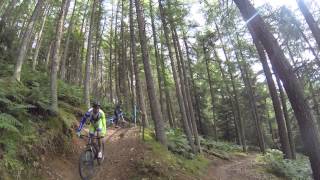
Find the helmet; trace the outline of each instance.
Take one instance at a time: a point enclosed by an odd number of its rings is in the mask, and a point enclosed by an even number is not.
[[[92,107],[95,108],[102,106],[101,105],[99,101],[95,101],[92,103]]]

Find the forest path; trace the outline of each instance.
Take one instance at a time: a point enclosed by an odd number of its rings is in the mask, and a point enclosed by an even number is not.
[[[126,180],[133,175],[137,173],[134,162],[136,162],[137,158],[141,158],[143,154],[141,142],[139,140],[139,128],[108,128],[107,133],[104,153],[106,157],[104,161],[101,166],[95,166],[96,170],[94,175],[93,180]],[[72,156],[66,157],[63,156],[59,157],[53,156],[48,158],[42,167],[42,171],[44,178],[52,180],[77,180],[81,179],[79,174],[78,167],[80,153],[84,150],[86,142],[76,137],[75,137],[72,142],[78,149],[74,152]]]
[[[213,160],[209,166],[208,170],[207,175],[202,178],[204,180],[271,180],[269,179],[276,180],[281,179],[271,174],[268,174],[264,172],[259,172],[258,167],[256,164],[255,160],[257,156],[257,154],[251,154],[247,155],[249,156],[236,158],[229,161],[220,159]]]
[[[117,129],[113,128],[108,128],[107,132],[104,155],[107,157],[101,166],[96,166],[96,172],[92,180],[128,180],[132,177],[136,177],[139,173],[135,164],[140,159],[144,157],[144,147],[139,139],[139,128],[121,128]],[[214,158],[209,158],[213,161],[211,161],[207,171],[202,177],[185,177],[183,178],[175,177],[179,179],[190,179],[213,180],[259,180],[280,179],[264,172],[258,172],[258,168],[255,162],[256,154],[250,154],[247,156],[234,158],[230,161]],[[55,155],[47,157],[45,162],[42,167],[43,178],[50,180],[77,180],[81,179],[79,175],[78,166],[80,153],[84,150],[87,141],[74,137],[72,143],[76,148],[74,153],[70,156],[57,156]]]

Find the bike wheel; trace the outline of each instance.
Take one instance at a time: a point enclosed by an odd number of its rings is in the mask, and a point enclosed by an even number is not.
[[[94,174],[94,154],[91,150],[87,150],[83,152],[82,152],[80,156],[79,165],[79,171],[80,175],[83,180],[89,180]]]
[[[105,158],[104,151],[104,143],[102,143],[102,151],[101,149],[102,154],[102,158],[96,158],[97,160],[98,165],[101,165]],[[98,153],[97,149],[98,150],[97,146],[98,148],[98,145],[96,145],[96,150]]]

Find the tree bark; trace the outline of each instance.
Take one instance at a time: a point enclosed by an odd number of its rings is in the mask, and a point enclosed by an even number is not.
[[[90,107],[90,79],[91,69],[92,53],[92,49],[93,33],[95,30],[95,24],[94,20],[95,20],[94,16],[95,14],[96,4],[98,4],[97,0],[94,0],[92,5],[92,9],[91,16],[89,33],[88,38],[86,59],[85,70],[84,90],[84,102],[87,107]]]
[[[19,50],[17,59],[13,76],[17,81],[20,81],[22,65],[28,50],[28,45],[31,39],[32,33],[36,20],[40,13],[46,0],[38,0],[38,1],[31,16],[29,21],[25,32],[22,39]]]
[[[288,112],[288,108],[287,107],[285,95],[282,85],[278,76],[276,76],[276,80],[278,85],[282,107],[284,117],[287,129],[289,144],[290,144],[290,148],[293,160],[294,159],[296,159],[295,146],[294,137],[292,131],[291,124]]]
[[[314,179],[320,179],[320,146],[319,133],[317,128],[315,124],[315,120],[310,109],[309,105],[305,99],[305,96],[301,85],[290,64],[286,58],[280,46],[272,34],[271,34],[263,20],[252,5],[248,0],[234,0],[242,15],[246,21],[249,20],[247,26],[251,27],[254,32],[266,50],[276,74],[278,74],[283,84],[288,96],[297,119],[302,138],[302,141],[304,145],[304,149],[309,157],[313,173]]]
[[[169,90],[169,86],[165,71],[165,61],[163,53],[164,53],[163,44],[161,44],[161,63],[160,61],[161,69],[161,74],[163,77],[164,88],[166,100],[167,116],[169,119],[169,123],[171,128],[175,128],[176,127],[176,123],[175,123],[173,110],[172,106],[172,102]]]
[[[292,159],[293,157],[290,144],[285,121],[281,107],[281,103],[278,96],[276,87],[274,82],[272,78],[272,74],[268,64],[264,50],[262,45],[259,41],[254,35],[254,33],[252,33],[252,37],[258,53],[260,61],[262,64],[264,72],[266,77],[270,95],[272,100],[273,106],[278,127],[278,132],[280,137],[281,149],[285,156],[285,158]]]
[[[214,135],[215,140],[217,141],[218,136],[217,133],[217,127],[215,119],[215,108],[214,108],[215,106],[214,91],[212,83],[212,79],[209,67],[209,61],[207,56],[207,52],[204,42],[202,44],[203,48],[204,56],[206,67],[208,79],[209,86],[211,98],[212,114]]]
[[[36,67],[38,60],[37,62],[39,52],[41,45],[42,41],[43,37],[42,39],[42,35],[44,28],[44,26],[46,22],[47,17],[50,11],[50,7],[47,7],[47,10],[44,16],[40,30],[38,34],[37,45],[36,43],[36,48],[33,59],[32,64],[32,68],[35,72],[36,68]]]
[[[189,87],[189,80],[187,76],[186,67],[184,61],[182,50],[179,39],[176,29],[175,25],[173,23],[173,32],[174,38],[173,38],[176,42],[178,50],[179,58],[181,66],[183,81],[183,85],[185,89],[187,105],[188,105],[187,107],[190,114],[191,128],[192,126],[193,134],[195,139],[195,143],[197,146],[197,151],[201,153],[201,149],[199,136],[196,123],[194,111],[192,104],[191,95]]]
[[[118,61],[119,59],[118,70],[118,80],[120,96],[119,98],[121,102],[125,104],[126,109],[128,109],[128,106],[129,102],[124,100],[128,97],[128,91],[127,93],[128,88],[126,84],[127,80],[127,75],[128,71],[125,55],[126,57],[125,40],[124,36],[125,30],[125,24],[124,20],[125,14],[125,8],[124,4],[125,0],[122,0],[121,7],[122,7],[121,16],[120,36],[120,38],[121,48],[117,48],[119,49],[119,56]]]
[[[163,88],[163,78],[161,74],[161,70],[160,61],[158,45],[156,31],[156,26],[155,28],[153,9],[152,0],[150,0],[149,3],[150,15],[151,19],[151,23],[153,39],[154,50],[156,62],[156,66],[158,81],[159,90],[160,100],[161,111],[163,114],[167,114],[163,112],[165,111],[164,105]],[[164,116],[165,119],[169,118],[165,116]]]
[[[240,109],[238,94],[238,92],[235,86],[235,82],[234,77],[232,73],[231,66],[231,64],[227,53],[226,46],[223,41],[221,33],[217,24],[215,22],[215,26],[218,34],[218,37],[222,45],[222,49],[225,57],[226,63],[228,67],[227,69],[230,77],[232,88],[232,96],[233,100],[231,100],[231,103],[234,103],[233,112],[237,116],[234,116],[234,120],[235,128],[237,134],[237,138],[241,145],[242,144],[243,146],[242,138],[240,138],[246,136],[240,134],[245,132],[243,131],[245,130],[241,130],[239,121],[240,123],[242,120]],[[259,146],[262,152],[264,152],[264,142],[263,137],[259,135],[259,127],[256,123],[257,132],[258,134]],[[217,54],[217,52],[214,53]],[[244,141],[246,140],[244,139],[243,139]]]
[[[173,30],[175,27],[172,26],[172,20],[168,20],[170,21],[171,30],[173,45],[175,51],[177,66],[177,83],[179,83],[179,86],[181,90],[183,103],[185,110],[187,118],[188,125],[190,129],[192,135],[194,135],[192,124],[191,116],[189,108],[189,103],[188,105],[186,90],[185,85],[185,81],[184,77],[182,73],[182,68],[178,47],[176,38],[174,33]]]
[[[47,54],[45,61],[45,68],[48,72],[49,71],[49,67],[50,57],[52,50],[53,41],[51,41],[48,49]]]
[[[50,77],[51,97],[51,109],[53,113],[57,113],[58,111],[58,101],[57,82],[57,74],[59,65],[60,57],[60,50],[61,42],[64,26],[65,15],[68,9],[68,5],[70,2],[70,0],[63,0],[62,3],[58,20],[57,24],[55,41],[53,47],[52,55],[51,70]]]
[[[147,119],[147,114],[145,106],[145,102],[142,89],[141,82],[139,74],[139,64],[137,60],[137,56],[136,51],[137,53],[136,44],[134,24],[133,9],[134,11],[133,5],[133,1],[135,0],[130,0],[130,37],[131,51],[132,55],[134,72],[135,78],[136,88],[136,92],[138,100],[139,108],[141,112],[141,118],[143,127],[148,127],[149,125]]]
[[[232,93],[229,86],[227,83],[227,78],[223,69],[221,60],[215,48],[216,47],[213,47],[214,55],[215,59],[217,62],[219,66],[219,69],[221,73],[224,83],[223,83],[228,94],[228,99],[230,102],[230,103],[232,110],[234,121],[236,121],[236,117],[235,113],[237,113],[237,116],[241,116],[240,109],[238,101],[238,95],[237,91],[233,91],[235,90],[234,88]],[[244,153],[245,151],[246,153],[246,142],[244,128],[242,125],[242,127],[240,130],[236,127],[235,127],[236,135],[237,135],[241,145],[242,145]],[[223,94],[222,93],[223,100],[225,99]],[[227,58],[226,54],[225,53],[225,58]],[[237,126],[236,125],[234,122],[235,126]],[[227,120],[227,117],[226,118]]]
[[[117,66],[117,59],[119,58],[117,53],[119,49],[118,40],[118,15],[120,10],[120,4],[121,0],[118,0],[116,11],[115,25],[114,30],[114,36],[115,34],[114,41],[114,59],[113,63],[114,67],[115,85],[115,93],[116,99],[118,102],[119,94],[119,86],[118,79]]]
[[[73,30],[74,19],[75,11],[77,3],[77,0],[74,1],[74,6],[73,8],[71,17],[68,29],[67,36],[65,44],[65,46],[62,57],[61,62],[60,73],[60,77],[63,81],[65,79],[66,73],[66,68],[65,66],[67,57],[69,52],[67,51],[69,51],[70,37]]]
[[[102,36],[107,22],[106,19],[102,20],[102,14],[103,16],[102,7],[103,9],[102,1],[100,0],[99,1],[97,5],[97,10],[95,14],[95,19],[96,26],[95,24],[96,29],[95,33],[94,58],[94,66],[93,71],[94,69],[93,76],[93,94],[96,100],[101,98],[101,89],[99,86],[99,82],[103,81],[102,80],[102,75],[101,77],[102,72],[101,70],[103,65],[103,61],[101,55],[101,50]],[[102,27],[102,29],[100,25],[101,21],[105,22],[103,23]]]
[[[185,107],[184,105],[182,93],[180,88],[178,78],[175,62],[174,62],[172,50],[170,45],[169,36],[169,31],[167,22],[165,18],[165,14],[163,6],[161,0],[158,0],[159,4],[160,13],[163,29],[165,37],[166,44],[169,52],[169,57],[171,62],[171,66],[175,84],[176,93],[180,110],[180,112],[182,116],[182,121],[183,127],[189,143],[194,153],[196,150],[193,142],[192,135],[188,122],[188,120]]]
[[[194,76],[191,66],[191,61],[190,56],[189,49],[186,36],[185,37],[185,33],[183,39],[184,40],[184,44],[186,49],[187,58],[188,62],[189,76],[190,76],[189,85],[192,90],[191,94],[192,98],[192,104],[195,109],[196,109],[195,116],[197,123],[198,132],[203,133],[202,130],[203,132],[201,117],[200,102],[196,87],[193,76]]]
[[[109,86],[109,96],[110,102],[113,102],[113,88],[112,73],[113,65],[112,67],[113,60],[112,62],[113,52],[113,41],[114,43],[113,38],[114,38],[113,35],[113,25],[114,13],[113,0],[112,1],[112,13],[110,21],[110,33],[109,50],[109,84],[108,82]]]
[[[161,144],[166,145],[166,138],[164,126],[164,122],[160,110],[160,106],[156,96],[153,79],[150,65],[149,58],[147,43],[145,28],[145,23],[144,19],[143,10],[140,3],[140,0],[135,0],[136,10],[138,25],[140,41],[142,56],[143,61],[148,93],[151,110],[151,114],[154,121],[155,126],[156,136],[157,139]]]
[[[87,0],[86,4],[85,5],[84,12],[81,25],[80,32],[80,37],[82,37],[83,38],[81,44],[81,48],[79,48],[80,52],[79,50],[80,55],[79,62],[78,61],[79,71],[78,70],[79,81],[78,81],[80,88],[83,84],[84,86],[83,77],[83,62],[84,58],[85,42],[86,39],[85,36],[87,33],[87,27],[84,25],[87,24],[89,18],[87,18],[88,12],[89,7],[90,9],[90,4],[89,0]]]

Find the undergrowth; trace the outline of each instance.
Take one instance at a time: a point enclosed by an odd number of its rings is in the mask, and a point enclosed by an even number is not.
[[[171,130],[167,132],[168,142],[169,147],[174,148],[175,146],[178,150],[174,151],[169,150],[162,145],[157,142],[154,137],[154,133],[150,130],[146,130],[144,135],[145,139],[145,143],[146,147],[149,151],[145,154],[144,159],[138,162],[137,169],[142,176],[152,178],[175,179],[176,176],[194,177],[201,175],[208,165],[210,161],[202,155],[188,155],[190,150],[184,136],[180,136],[180,130]]]
[[[209,153],[219,154],[219,156],[224,157],[228,159],[232,157],[233,156],[247,156],[247,154],[243,152],[242,147],[238,145],[223,141],[217,141],[210,139],[205,139],[201,138],[201,142],[200,140],[201,145],[205,152]]]
[[[11,70],[4,70],[12,68],[11,66],[2,66],[3,71],[0,74],[0,164],[0,179],[33,179],[35,176],[35,170],[39,168],[40,156],[48,152],[57,153],[68,153],[71,149],[70,139],[71,135],[70,130],[76,119],[76,116],[81,116],[83,111],[80,107],[82,93],[80,89],[75,86],[69,85],[60,81],[58,83],[59,112],[57,116],[51,116],[50,113],[49,103],[50,99],[49,94],[50,90],[49,77],[44,73],[31,71],[30,68],[23,68],[21,83],[13,80],[7,72],[11,72]]]
[[[282,152],[278,150],[272,149],[268,149],[265,155],[261,155],[257,157],[257,162],[259,163],[266,168],[267,171],[281,177],[294,180],[299,179],[308,180],[308,179],[312,180],[312,174],[310,165],[308,159],[304,156],[299,154],[296,160],[284,159],[284,156]]]

